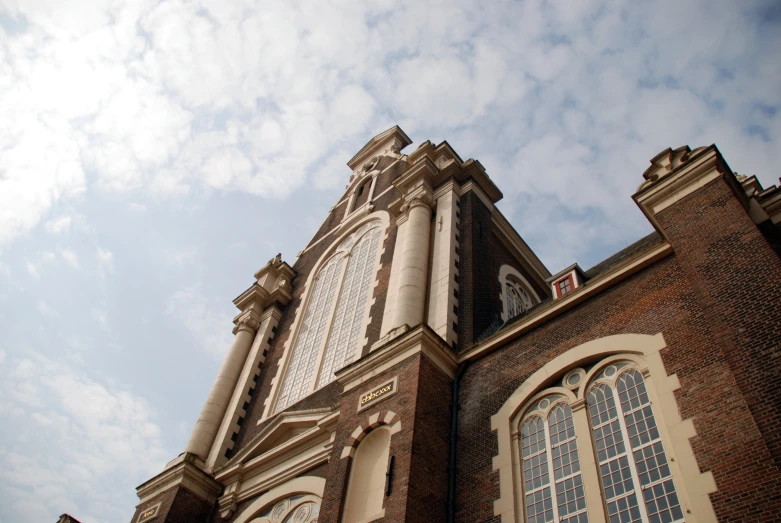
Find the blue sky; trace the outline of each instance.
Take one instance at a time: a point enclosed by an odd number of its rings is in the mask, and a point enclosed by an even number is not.
[[[362,2],[75,0],[0,0],[0,523],[53,521],[66,510],[86,523],[129,521],[135,502],[134,487],[157,472],[183,448],[231,337],[232,299],[252,283],[252,274],[279,251],[290,264],[339,196],[351,173],[344,163],[372,136],[397,123],[417,142],[448,140],[463,158],[478,158],[505,194],[501,209],[553,273],[576,260],[585,269],[652,230],[630,199],[650,158],[666,146],[717,144],[734,170],[757,175],[766,186],[777,183],[781,134],[781,8],[772,0],[430,2],[377,0]]]

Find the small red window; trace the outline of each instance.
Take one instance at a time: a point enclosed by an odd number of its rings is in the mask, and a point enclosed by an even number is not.
[[[559,296],[563,295],[567,293],[571,290],[570,278],[568,277],[558,282],[559,292]]]

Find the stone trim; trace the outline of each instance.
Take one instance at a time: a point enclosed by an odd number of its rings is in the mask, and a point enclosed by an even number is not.
[[[239,419],[247,415],[243,405],[251,401],[251,390],[257,386],[256,379],[262,365],[265,361],[270,342],[275,336],[273,329],[277,326],[282,314],[277,308],[270,308],[262,315],[260,321],[260,327],[251,347],[218,432],[206,462],[206,470],[212,470],[226,461],[225,452],[233,448],[234,442],[231,437],[240,430]]]
[[[673,253],[673,249],[667,242],[649,250],[607,272],[599,275],[548,305],[540,307],[530,313],[521,321],[516,322],[507,329],[503,329],[472,347],[458,358],[459,363],[464,361],[476,359],[503,346],[510,341],[517,338],[530,330],[548,322],[577,305],[606,290],[616,285],[625,279]]]
[[[377,375],[417,354],[423,354],[438,368],[451,379],[455,376],[455,372],[458,365],[456,355],[428,325],[423,324],[411,330],[405,325],[397,329],[390,331],[386,337],[379,340],[372,348],[371,352],[359,360],[352,363],[336,373],[338,380],[343,388],[343,392],[349,391]]]
[[[357,448],[360,443],[370,432],[378,427],[385,425],[389,426],[391,437],[395,434],[401,431],[401,422],[399,417],[394,411],[381,411],[372,415],[360,425],[354,429],[350,437],[346,442],[341,454],[340,459],[350,458],[354,457]]]
[[[601,363],[594,367],[582,382],[581,392],[576,399],[578,403],[584,400],[583,394],[598,370],[613,361],[621,359],[634,361],[644,375],[649,396],[653,406],[662,440],[670,458],[670,465],[683,507],[687,510],[686,519],[692,523],[716,522],[716,516],[711,504],[709,494],[718,490],[711,472],[700,473],[689,439],[696,435],[692,419],[681,420],[674,394],[680,385],[676,375],[667,375],[660,352],[667,345],[661,333],[656,335],[622,334],[596,339],[573,348],[551,360],[528,378],[506,401],[500,409],[491,419],[491,427],[498,435],[498,454],[493,461],[493,470],[499,472],[500,496],[494,503],[494,515],[500,516],[503,523],[520,523],[523,512],[520,491],[520,459],[513,442],[517,442],[517,424],[530,402],[558,377],[568,370],[599,358]],[[604,512],[589,509],[590,521],[597,523],[604,520]],[[581,435],[583,430],[591,431],[587,424],[585,429],[580,419],[578,428],[581,432],[577,442],[588,440]],[[593,476],[589,467],[595,465],[587,462],[583,472]],[[591,505],[596,504],[592,487]],[[594,456],[590,447],[587,452]],[[580,453],[586,455],[585,447]]]
[[[202,462],[193,454],[185,453],[175,460],[162,472],[148,481],[137,487],[137,494],[140,499],[139,505],[150,501],[163,492],[178,486],[185,488],[210,504],[214,503],[222,488],[220,484],[202,470],[199,466]]]
[[[331,456],[334,434],[339,415],[338,411],[322,414],[328,409],[314,409],[310,411],[295,412],[281,417],[285,418],[268,427],[260,434],[221,470],[216,473],[215,479],[226,486],[222,495],[219,499],[220,511],[229,515],[235,505],[282,484],[319,465],[328,462]],[[247,458],[267,439],[277,437],[284,424],[311,426],[308,430],[296,435],[252,458]]]
[[[234,521],[234,523],[246,523],[258,513],[267,508],[278,501],[297,494],[310,494],[317,497],[321,502],[326,483],[325,479],[313,476],[302,476],[288,481],[283,484],[271,489],[247,507]]]

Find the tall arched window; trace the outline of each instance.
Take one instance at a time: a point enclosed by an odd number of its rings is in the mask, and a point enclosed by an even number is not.
[[[381,229],[379,221],[372,221],[363,225],[340,243],[333,255],[320,269],[312,284],[312,289],[303,313],[303,320],[294,341],[275,410],[279,411],[302,398],[312,391],[329,383],[334,379],[334,373],[352,361],[357,357],[364,317],[375,275],[377,254],[380,243]]]
[[[571,409],[564,396],[558,395],[550,395],[540,400],[531,408],[521,426],[521,441],[523,464],[523,476],[527,522],[538,523],[555,521],[565,523],[586,523],[588,520],[575,431]]]
[[[519,420],[519,441],[525,521],[529,523],[587,523],[590,517],[586,499],[601,501],[606,518],[611,523],[672,523],[685,521],[684,514],[643,377],[635,362],[618,360],[595,366],[588,373],[593,377],[586,382],[586,369],[579,368],[566,374],[556,386],[539,394]],[[586,452],[593,452],[599,478],[600,492],[594,484],[587,485],[581,473],[581,455]],[[574,404],[581,413],[588,409],[581,428],[588,426],[591,433],[577,433],[573,415]],[[586,495],[589,488],[593,496]]]

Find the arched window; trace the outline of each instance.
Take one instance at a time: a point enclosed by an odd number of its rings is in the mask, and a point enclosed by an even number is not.
[[[303,312],[303,320],[295,338],[276,405],[276,411],[280,411],[313,391],[326,385],[334,379],[334,373],[352,361],[358,356],[364,318],[375,274],[377,257],[381,235],[380,221],[375,220],[364,224],[340,243],[335,252],[322,266],[311,284],[312,289]]]
[[[531,308],[532,304],[531,298],[529,296],[526,292],[518,283],[508,279],[506,286],[506,303],[508,319],[517,316]]]
[[[625,362],[618,362],[607,367],[599,373],[596,383],[589,389],[588,398],[589,416],[595,444],[603,495],[610,521],[663,523],[684,521],[683,513],[642,374]]]
[[[618,360],[595,366],[589,373],[593,377],[587,382],[585,369],[579,368],[566,374],[556,386],[537,395],[519,421],[520,448],[524,518],[527,523],[588,523],[591,507],[587,507],[587,489],[592,488],[591,503],[600,499],[609,523],[670,523],[686,521],[643,376],[635,362]],[[595,484],[587,485],[582,476],[581,457],[586,452],[593,453],[601,491],[595,492]],[[591,430],[577,433],[572,404],[576,404],[579,411],[585,413],[583,398],[588,409],[585,424]]]
[[[534,523],[554,521],[572,523],[584,523],[588,521],[575,431],[573,423],[572,411],[564,396],[552,395],[541,400],[531,409],[521,427],[521,441],[523,464],[523,475],[527,521]]]
[[[316,523],[320,512],[320,500],[317,496],[309,495],[295,495],[279,501],[275,504],[267,509],[258,516],[248,523]]]
[[[391,432],[389,428],[383,426],[372,430],[358,445],[353,462],[348,486],[343,523],[354,523],[370,521],[384,516],[383,507],[387,465],[388,467]]]
[[[499,276],[499,281],[501,285],[501,291],[500,298],[503,305],[502,320],[507,321],[527,311],[535,304],[541,301],[539,297],[527,280],[518,270],[511,266],[505,264],[500,267]]]

